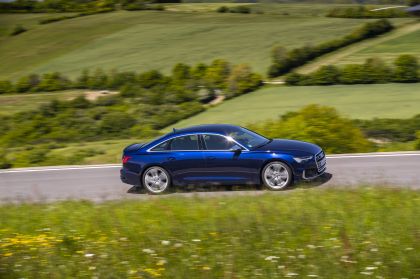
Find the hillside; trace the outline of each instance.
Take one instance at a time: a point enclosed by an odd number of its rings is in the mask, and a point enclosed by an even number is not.
[[[223,58],[235,63],[248,63],[259,72],[265,74],[270,61],[270,51],[274,45],[283,45],[289,48],[322,42],[343,35],[368,20],[329,18],[323,16],[329,5],[256,5],[262,14],[222,14],[212,11],[218,4],[205,9],[201,13],[190,9],[191,4],[186,4],[185,8],[181,5],[168,6],[168,11],[160,12],[147,11],[131,12],[121,11],[66,20],[46,25],[34,25],[35,15],[16,15],[3,17],[1,21],[4,26],[12,26],[16,24],[28,25],[29,31],[14,37],[3,38],[0,47],[0,79],[16,78],[29,73],[37,73],[57,71],[73,76],[78,75],[84,68],[96,68],[144,71],[150,69],[168,71],[175,63],[182,62],[187,63],[208,62],[216,58]],[[394,19],[395,24],[407,23],[407,19]],[[25,23],[25,17],[32,17],[30,23]]]
[[[289,87],[285,86],[269,87],[229,100],[202,113],[177,123],[166,129],[176,128],[207,123],[227,123],[243,125],[269,119],[273,119],[289,111],[294,111],[308,104],[318,104],[331,106],[337,108],[339,112],[348,117],[357,119],[388,118],[407,118],[420,113],[418,106],[420,102],[420,86],[416,84],[378,84],[376,85],[352,85],[322,86],[301,86]]]

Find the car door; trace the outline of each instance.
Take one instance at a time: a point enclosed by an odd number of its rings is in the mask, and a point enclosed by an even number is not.
[[[199,139],[199,135],[195,134],[189,134],[175,137],[169,140],[167,144],[165,153],[166,157],[162,165],[168,170],[169,170],[175,183],[183,184],[185,182],[196,181],[205,167],[203,152]]]
[[[201,138],[205,149],[204,156],[206,167],[207,176],[209,180],[224,183],[244,183],[255,179],[255,170],[253,170],[251,159],[249,151],[229,137],[216,134],[202,134]]]

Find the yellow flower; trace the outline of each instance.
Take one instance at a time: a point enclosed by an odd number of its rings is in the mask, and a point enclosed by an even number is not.
[[[13,255],[14,254],[10,252],[8,253],[3,254],[3,256],[8,257]]]

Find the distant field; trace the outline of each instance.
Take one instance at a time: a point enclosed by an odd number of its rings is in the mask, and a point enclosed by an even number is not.
[[[186,5],[170,5],[165,12],[148,11],[130,12],[122,11],[67,20],[45,25],[38,25],[28,32],[12,37],[6,38],[0,45],[0,79],[14,78],[33,72],[39,73],[44,72],[59,71],[75,77],[85,68],[98,68],[142,71],[150,69],[169,71],[174,64],[180,62],[193,64],[199,62],[208,62],[216,58],[223,58],[235,63],[248,63],[259,72],[265,74],[270,63],[270,51],[274,45],[282,45],[291,48],[308,44],[314,44],[342,36],[368,20],[341,19],[323,17],[329,5],[251,5],[264,14],[218,14],[206,3],[203,12],[191,11],[191,6],[196,10],[203,4]],[[15,15],[2,15],[3,24],[10,26],[23,22],[25,14],[22,18]],[[407,19],[394,19],[395,24],[407,23]]]
[[[67,91],[58,92],[42,93],[17,94],[9,95],[0,95],[0,115],[7,115],[23,111],[26,111],[38,108],[41,105],[49,102],[55,99],[60,100],[67,100],[72,99],[78,96],[83,95],[83,91],[79,90],[69,90]]]
[[[336,108],[342,114],[351,118],[360,119],[370,119],[375,117],[384,118],[407,118],[420,113],[420,86],[417,84],[381,84],[377,85],[352,85],[293,87],[282,86],[274,87],[267,87],[251,93],[225,102],[204,112],[178,123],[173,126],[178,128],[191,125],[210,123],[229,123],[242,125],[268,119],[273,119],[287,112],[296,110],[308,104],[318,104],[332,106]]]
[[[368,58],[377,57],[389,63],[393,62],[395,58],[402,54],[410,54],[415,56],[420,60],[420,22],[413,21],[399,27],[391,32],[373,39],[367,40],[357,43],[323,56],[297,69],[297,72],[304,73],[309,73],[316,70],[323,65],[332,65],[359,63],[363,63]]]

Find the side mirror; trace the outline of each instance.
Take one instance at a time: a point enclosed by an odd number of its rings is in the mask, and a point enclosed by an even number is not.
[[[239,147],[236,146],[230,149],[230,151],[234,152],[236,154],[240,154],[242,151],[243,150]]]

